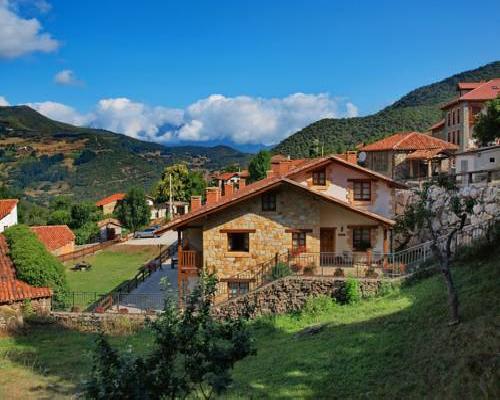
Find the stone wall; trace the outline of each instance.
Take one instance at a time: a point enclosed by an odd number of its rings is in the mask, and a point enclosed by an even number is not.
[[[233,318],[244,317],[253,318],[260,315],[275,314],[282,314],[302,309],[309,296],[328,295],[342,302],[345,298],[345,279],[341,278],[311,277],[287,277],[273,282],[243,296],[229,300],[213,308],[214,314],[220,318],[228,317]],[[368,297],[377,294],[381,285],[381,281],[376,279],[358,279],[363,297]]]
[[[476,203],[473,209],[473,212],[466,224],[477,225],[493,218],[497,218],[500,214],[500,183],[496,182],[491,184],[473,185],[459,187],[458,193],[459,199],[473,198]],[[450,197],[442,187],[436,186],[431,186],[429,195],[432,201],[434,210],[444,206],[447,211],[442,214],[440,219],[435,219],[434,224],[434,228],[442,235],[449,232],[451,225],[457,223],[457,218],[449,206]],[[404,211],[409,205],[418,201],[418,197],[416,193],[417,188],[410,190],[401,190],[396,192],[396,215],[404,215]],[[412,238],[408,246],[416,245],[431,239],[429,232],[425,228],[414,232],[409,232]],[[405,241],[405,236],[401,235],[395,235],[395,248],[401,243]]]
[[[135,314],[103,313],[85,313],[63,312],[51,312],[51,318],[52,322],[57,323],[63,326],[71,329],[75,329],[88,332],[96,332],[102,329],[106,331],[120,331],[125,333],[135,331],[143,327],[149,321],[156,319],[157,315]]]

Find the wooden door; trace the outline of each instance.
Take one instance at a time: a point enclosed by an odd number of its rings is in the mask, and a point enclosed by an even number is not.
[[[326,265],[333,264],[335,259],[335,236],[336,228],[320,228],[320,250],[321,254],[320,261],[321,265]]]

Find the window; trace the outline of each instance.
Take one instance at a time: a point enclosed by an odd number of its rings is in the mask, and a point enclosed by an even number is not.
[[[228,237],[228,251],[248,252],[249,250],[249,234],[248,232],[242,233],[237,232],[239,233],[227,233]]]
[[[371,158],[372,156],[372,168],[376,171],[383,172],[387,171],[388,167],[388,159],[389,153],[384,151],[381,151],[377,152],[373,152]]]
[[[262,211],[276,211],[276,194],[274,193],[266,193],[261,196],[262,203]]]
[[[460,131],[456,131],[456,142],[455,144],[459,146],[460,144]]]
[[[457,120],[457,124],[461,123],[460,122],[460,109],[457,109],[457,115],[456,113]]]
[[[318,170],[313,172],[312,175],[313,181],[313,185],[323,186],[326,185],[326,170],[324,169],[320,170]]]
[[[490,157],[489,160],[490,163],[495,163],[495,157]]]
[[[249,292],[249,282],[233,281],[232,282],[228,282],[228,292],[229,298],[232,298],[240,296]]]
[[[354,200],[361,201],[367,201],[371,200],[371,182],[369,181],[354,181],[353,184]]]
[[[306,250],[306,232],[293,232],[292,235],[292,250],[294,253],[298,253],[302,252]]]
[[[452,123],[454,126],[455,122],[455,111],[453,111],[452,114]]]
[[[449,111],[447,114],[447,125],[450,126],[451,124],[451,114]]]
[[[366,227],[360,227],[358,228],[353,228],[353,249],[359,251],[364,251],[371,247],[370,236],[370,228]]]

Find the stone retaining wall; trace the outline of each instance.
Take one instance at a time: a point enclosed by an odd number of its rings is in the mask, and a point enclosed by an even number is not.
[[[221,318],[227,317],[234,318],[242,317],[253,318],[261,315],[272,314],[283,314],[301,309],[304,305],[308,297],[312,296],[325,295],[331,296],[339,301],[345,301],[345,278],[321,277],[287,277],[273,282],[245,295],[227,301],[214,307],[214,316]],[[377,294],[381,285],[381,280],[375,279],[358,279],[360,287],[363,297],[367,297]]]
[[[72,329],[76,329],[88,332],[96,332],[102,329],[106,331],[117,331],[128,332],[135,331],[143,327],[149,321],[156,319],[157,315],[135,314],[103,313],[85,313],[63,312],[51,312],[51,318],[52,322],[57,323],[65,327]]]

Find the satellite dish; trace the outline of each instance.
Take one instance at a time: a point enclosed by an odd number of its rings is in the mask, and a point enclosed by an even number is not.
[[[366,152],[362,151],[360,153],[359,151],[358,157],[358,161],[362,163],[364,163],[366,160]]]

